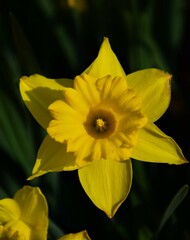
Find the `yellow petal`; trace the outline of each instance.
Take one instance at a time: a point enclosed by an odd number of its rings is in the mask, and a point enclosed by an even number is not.
[[[75,110],[66,103],[64,101],[58,100],[57,100],[49,106],[49,110],[51,114],[55,120],[50,121],[50,123],[47,129],[48,134],[54,139],[59,142],[62,143],[66,140],[67,140],[73,137],[77,137],[86,132],[84,128],[83,123],[85,120],[84,115],[81,114]],[[72,131],[74,127],[75,131]]]
[[[173,139],[162,132],[157,126],[152,123],[148,123],[144,128],[139,130],[139,134],[137,144],[134,148],[132,154],[132,158],[148,162],[166,163],[171,164],[180,164],[187,163],[187,161],[183,155],[183,154],[180,148]]]
[[[89,110],[89,106],[87,102],[79,92],[74,89],[70,88],[67,88],[65,91],[65,99],[68,104],[74,109],[82,113],[83,114],[87,114]]]
[[[6,198],[1,200],[0,201],[0,225],[3,224],[8,223],[6,222],[13,221],[19,219],[20,215],[20,209],[16,201],[12,199],[8,198]]]
[[[171,95],[171,86],[170,82],[171,80],[171,75],[160,70],[156,69],[144,69],[146,70],[141,70],[127,75],[127,80],[129,87],[135,89],[138,95],[141,97],[142,101],[142,110],[151,121],[153,122],[160,118],[169,106]]]
[[[14,197],[14,199],[18,204],[19,205],[21,210],[21,214],[20,219],[25,223],[32,229],[31,234],[31,238],[29,239],[37,239],[42,240],[46,239],[47,235],[48,221],[48,209],[47,202],[44,196],[39,188],[37,187],[24,186],[24,187],[17,192]]]
[[[116,98],[117,99],[126,89],[127,91],[127,82],[124,78],[120,77],[116,77],[112,78],[112,76],[109,77],[109,79],[107,75],[107,77],[99,79],[97,82],[97,87],[101,90],[99,91],[104,91],[100,94],[108,95],[112,98]],[[105,89],[107,89],[107,94],[105,94]],[[110,86],[110,88],[107,87]]]
[[[78,118],[79,113],[76,111],[65,102],[61,100],[58,100],[49,105],[48,109],[50,112],[53,118],[53,119],[60,120],[64,120],[67,115],[71,115],[71,118]]]
[[[92,107],[97,104],[100,100],[100,95],[96,87],[96,84],[97,78],[95,78],[91,76],[84,73],[85,74],[83,74],[79,76],[75,77],[74,82],[74,87],[77,91],[78,92],[82,95],[88,105]]]
[[[120,162],[112,160],[106,159],[102,159],[100,160],[95,160],[89,165],[85,167],[78,170],[79,176],[80,181],[85,191],[94,204],[108,215],[108,217],[112,218],[116,212],[119,207],[126,198],[130,190],[132,179],[132,168],[130,160],[124,162]]]
[[[72,87],[73,83],[74,82],[68,79],[59,79],[55,80],[53,79],[49,79],[40,75],[35,74],[29,77],[23,76],[20,81],[20,89],[21,95],[25,103],[29,110],[37,121],[38,121],[40,125],[46,129],[51,119],[48,109],[48,106],[53,102],[58,99],[63,99],[63,92],[66,86],[67,87]]]
[[[85,231],[78,232],[80,233],[75,233],[67,234],[57,240],[91,240],[89,236],[88,235],[87,231],[83,230]]]
[[[91,154],[93,147],[94,143],[94,139],[87,135],[82,135],[77,138],[74,138],[70,140],[68,140],[67,149],[68,152],[75,152],[76,154],[76,164],[81,167],[82,167],[85,165],[86,165],[90,164],[91,160]]]
[[[7,239],[24,240],[31,240],[31,236],[37,236],[39,235],[34,235],[34,232],[36,232],[36,230],[31,228],[33,227],[24,223],[23,221],[19,220],[17,221],[8,222],[8,223],[4,225],[3,237],[6,237],[2,239]],[[38,238],[36,239],[42,240],[42,238]]]
[[[63,121],[53,120],[51,121],[47,130],[48,134],[54,139],[58,142],[63,143],[67,140],[74,139],[78,139],[85,131],[85,130],[82,124],[74,122],[74,119],[70,117],[72,116],[67,116],[65,120]],[[74,131],[73,132],[73,127],[76,130]],[[69,120],[69,119],[71,119],[70,123]]]
[[[57,142],[48,136],[47,136],[42,143],[38,152],[38,154],[36,162],[32,172],[32,176],[27,179],[30,180],[37,177],[47,173],[50,172],[57,172],[67,170],[74,170],[78,168],[78,167],[75,162],[75,158],[73,154],[71,153],[67,153],[66,150],[66,145]]]
[[[126,75],[115,54],[112,50],[110,45],[109,42],[108,38],[104,38],[104,40],[101,46],[97,57],[93,62],[84,72],[94,77],[99,77],[97,78],[103,77],[107,75],[111,75],[114,77],[118,76],[125,77]]]

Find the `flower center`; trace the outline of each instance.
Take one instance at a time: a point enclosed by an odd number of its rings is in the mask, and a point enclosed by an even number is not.
[[[103,109],[100,109],[96,110],[91,110],[88,115],[87,118],[85,125],[86,130],[89,135],[96,139],[105,138],[109,137],[110,136],[115,132],[116,126],[116,120],[114,114]]]

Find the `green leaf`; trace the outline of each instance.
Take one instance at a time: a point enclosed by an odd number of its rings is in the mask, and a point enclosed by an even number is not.
[[[56,239],[64,235],[65,234],[60,228],[53,220],[49,219],[49,234],[52,239]]]
[[[188,193],[189,191],[189,187],[188,185],[184,185],[176,194],[171,201],[166,210],[162,218],[157,231],[155,235],[154,239],[157,239],[158,235],[168,220],[170,218],[177,208],[182,202]]]
[[[148,226],[144,225],[138,230],[138,240],[150,240],[152,237],[152,232]]]
[[[173,51],[176,51],[181,43],[182,41],[183,34],[184,28],[185,16],[184,11],[185,13],[185,8],[186,6],[185,1],[177,0],[173,1],[169,1],[173,3],[168,6],[170,6],[170,10],[168,18],[169,24],[169,32],[168,36],[170,39],[170,43]]]
[[[23,122],[17,110],[16,106],[11,99],[6,96],[1,90],[0,92],[0,107],[1,111],[0,118],[0,147],[2,147],[9,155],[15,161],[21,165],[25,172],[27,176],[31,173],[32,165],[33,165],[32,160],[33,160],[35,155],[34,150],[34,145],[33,140],[30,134],[24,126]]]
[[[10,17],[12,28],[13,38],[17,52],[18,58],[20,62],[22,67],[24,68],[25,72],[29,75],[37,72],[40,73],[41,71],[39,67],[38,62],[35,56],[31,46],[25,34],[14,15],[11,12]]]

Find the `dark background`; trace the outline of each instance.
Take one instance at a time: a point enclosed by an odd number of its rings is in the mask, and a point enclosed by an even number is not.
[[[172,214],[162,229],[158,232],[158,227],[165,211],[177,192],[186,184],[190,183],[190,168],[188,164],[177,166],[172,166],[165,164],[155,164],[133,161],[134,177],[131,193],[111,220],[101,211],[94,206],[85,193],[78,180],[77,171],[48,174],[30,182],[26,180],[31,174],[37,151],[44,136],[44,132],[32,117],[22,102],[19,91],[19,77],[39,73],[50,78],[72,78],[85,70],[96,57],[104,36],[109,37],[111,45],[126,73],[132,72],[140,69],[155,67],[169,72],[173,75],[172,88],[172,98],[170,106],[166,113],[156,123],[164,132],[174,138],[179,145],[188,160],[190,156],[189,140],[190,130],[190,72],[190,2],[186,0],[119,0],[115,1],[101,0],[27,0],[10,0],[4,1],[0,0],[0,156],[0,184],[0,199],[6,196],[12,197],[16,191],[26,184],[40,186],[48,201],[50,222],[49,239],[56,239],[62,233],[76,232],[87,229],[92,240],[106,239],[131,240],[154,240],[158,239],[190,240],[190,199],[189,194],[183,199],[184,188],[175,201],[177,209],[172,208]]]

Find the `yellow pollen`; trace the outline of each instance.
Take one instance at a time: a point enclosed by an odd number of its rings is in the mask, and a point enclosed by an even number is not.
[[[95,127],[98,132],[102,132],[106,131],[106,130],[108,126],[107,127],[107,122],[105,121],[101,118],[97,118],[95,121]]]

